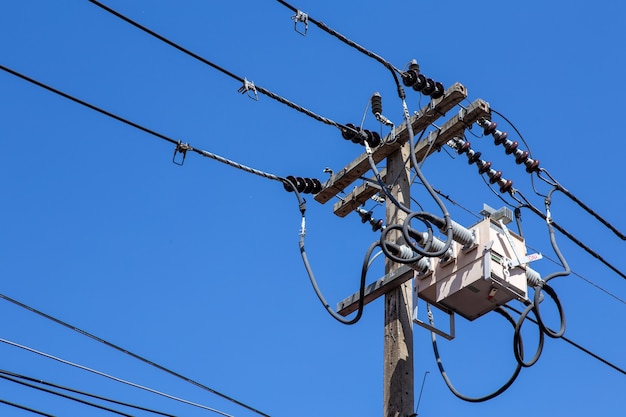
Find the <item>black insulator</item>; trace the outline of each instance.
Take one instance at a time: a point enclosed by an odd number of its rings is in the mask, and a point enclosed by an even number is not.
[[[506,132],[502,132],[498,130],[497,130],[493,132],[494,142],[497,145],[499,145],[504,144],[508,136],[508,133]]]
[[[364,143],[368,138],[368,136],[367,131],[362,130],[361,128],[357,127],[358,132],[356,136],[352,139],[352,142],[355,143],[363,145]]]
[[[409,70],[405,72],[401,75],[404,85],[408,87],[412,87],[417,82],[419,74],[419,69],[417,72],[413,69],[409,69]]]
[[[526,172],[528,173],[532,173],[539,170],[539,160],[534,160],[530,158],[529,158],[524,162],[526,166]]]
[[[316,194],[320,192],[322,188],[322,186],[321,182],[317,179],[314,178],[312,179],[313,183],[313,188],[311,192],[311,193]]]
[[[471,144],[469,141],[465,141],[459,148],[457,151],[460,154],[462,154],[469,151],[471,148]]]
[[[435,90],[435,81],[432,79],[428,78],[421,92],[423,92],[421,93],[428,96],[431,95]]]
[[[505,148],[505,153],[508,155],[513,153],[517,150],[518,146],[519,145],[517,141],[509,142],[508,140],[507,143],[504,144]]]
[[[314,188],[314,184],[311,178],[304,178],[304,187],[302,192],[307,194],[312,192]]]
[[[370,222],[370,223],[372,226],[372,230],[375,232],[383,228],[383,221],[382,219],[376,220],[375,219]]]
[[[503,172],[499,171],[490,170],[488,174],[489,178],[490,178],[489,182],[492,184],[496,183],[497,182],[501,179],[502,175],[502,173]]]
[[[287,182],[284,182],[283,185],[285,190],[289,192],[292,192],[293,190],[292,186]],[[297,181],[296,182],[296,178],[292,176],[287,176],[286,178],[289,182],[295,186]]]
[[[486,125],[487,124],[484,128],[484,135],[486,136],[490,134],[494,133],[497,127],[497,123],[496,122],[486,121]]]
[[[380,146],[381,140],[380,136],[377,132],[373,131],[365,130],[366,135],[367,133],[367,138],[366,140],[369,146],[373,148]]]
[[[475,152],[470,156],[468,152],[468,163],[471,164],[475,163],[480,159],[481,153],[482,152]]]
[[[422,74],[417,74],[417,78],[412,87],[415,91],[421,91],[426,85],[427,81],[426,77]]]
[[[361,218],[362,223],[364,223],[368,222],[372,219],[373,211],[369,210],[371,211],[363,212],[359,211],[359,214]]]
[[[381,95],[377,92],[372,95],[371,100],[371,104],[372,112],[375,116],[377,114],[382,115],[382,99]]]
[[[435,89],[431,95],[430,95],[432,99],[437,99],[443,96],[445,91],[445,89],[442,83],[438,82],[435,82]]]
[[[298,192],[303,193],[311,193],[316,194],[321,191],[322,187],[321,183],[318,179],[297,177],[292,176],[288,176],[285,178],[289,181],[282,184],[286,191],[290,192],[294,191],[292,187],[288,182],[292,183],[295,187]]]
[[[481,175],[489,171],[491,167],[492,163],[488,161],[487,161],[482,160],[477,162],[478,170],[479,174],[481,174]]]
[[[356,126],[351,123],[347,123],[345,128],[342,129],[342,137],[347,140],[353,140],[356,135],[358,130]]]
[[[301,177],[296,177],[296,184],[295,184],[297,191],[303,193],[306,187],[305,179]]]
[[[513,183],[511,180],[505,180],[503,184],[500,187],[500,191],[501,193],[505,193],[509,192],[512,187]]]
[[[529,153],[528,151],[521,151],[521,152],[515,154],[515,160],[517,164],[521,164],[525,162],[528,159]]]

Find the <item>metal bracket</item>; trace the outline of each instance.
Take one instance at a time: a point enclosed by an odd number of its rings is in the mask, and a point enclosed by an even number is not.
[[[297,10],[295,15],[291,17],[293,21],[294,19],[294,29],[295,31],[303,36],[306,36],[308,29],[308,15],[305,13],[299,10]],[[304,23],[304,31],[302,31],[298,30],[298,23]]]
[[[178,141],[175,148],[173,156],[172,161],[175,164],[181,166],[183,165],[185,160],[187,151],[193,149],[186,143],[182,143],[182,141]],[[177,161],[177,158],[176,158],[178,154],[182,154],[182,159],[181,159]]]
[[[258,96],[256,88],[253,82],[248,80],[244,77],[243,85],[238,90],[239,93],[245,93],[249,96],[248,97],[256,101],[258,101]],[[251,93],[252,91],[253,95]]]
[[[413,322],[418,325],[448,340],[451,340],[455,338],[455,328],[454,311],[444,310],[436,306],[434,306],[445,313],[449,315],[449,326],[450,328],[449,333],[439,329],[428,323],[424,322],[418,318],[418,307],[417,305],[418,301],[416,301],[416,305],[413,312]]]

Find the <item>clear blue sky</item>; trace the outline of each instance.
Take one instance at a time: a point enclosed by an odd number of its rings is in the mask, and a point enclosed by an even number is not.
[[[5,72],[0,72],[3,210],[0,228],[0,292],[150,359],[273,416],[381,416],[383,400],[383,300],[368,305],[360,322],[353,326],[340,325],[324,311],[309,282],[298,251],[300,217],[296,200],[282,185],[190,153],[182,167],[172,164],[173,145],[57,96]],[[457,81],[468,87],[470,102],[480,97],[516,124],[540,164],[567,188],[621,230],[625,230],[623,121],[626,4],[606,0],[558,2],[442,1],[295,1],[291,3],[401,68],[414,57],[424,73],[448,86]],[[1,64],[165,135],[266,172],[326,179],[325,166],[337,171],[357,157],[364,149],[342,139],[339,132],[263,95],[256,102],[238,93],[239,82],[185,55],[85,1],[0,1]],[[360,124],[371,93],[381,91],[386,115],[399,125],[403,112],[387,69],[311,24],[305,38],[294,31],[293,13],[275,1],[106,1],[108,5],[239,76],[337,122]],[[523,371],[513,386],[498,398],[480,404],[464,403],[449,392],[437,370],[427,330],[414,327],[416,401],[425,372],[429,372],[418,412],[420,416],[623,416],[626,376],[560,340],[548,339],[539,363]],[[257,415],[0,299],[0,337],[240,417]],[[626,281],[557,232],[558,243],[575,274],[553,281],[567,314],[567,337],[624,369],[626,341],[624,329]],[[332,213],[332,202],[322,205],[307,196],[307,251],[321,288],[332,305],[357,290],[362,259],[370,243],[379,237],[354,214],[341,219]],[[458,390],[478,397],[500,386],[514,368],[511,327],[494,313],[472,322],[458,318],[456,340],[439,342],[444,363]],[[0,368],[184,416],[199,416],[211,413],[135,390],[2,343]],[[431,184],[459,204],[446,203],[455,221],[470,226],[484,203],[497,208],[503,205],[464,158],[442,151],[428,159],[422,168]],[[552,201],[553,218],[620,270],[626,271],[623,242],[561,194]],[[57,415],[110,415],[0,380],[0,398]],[[528,174],[489,139],[467,135],[473,146],[541,209],[543,199],[534,194]],[[523,223],[528,245],[555,260],[544,221],[525,210]],[[415,184],[411,194],[429,210],[437,210],[423,188]],[[546,258],[532,265],[544,276],[561,268]],[[407,105],[414,112],[429,101],[409,90]],[[0,404],[1,416],[27,416],[32,414]],[[535,349],[534,324],[526,324],[527,350]],[[371,268],[370,281],[382,275],[382,262]],[[365,205],[381,218],[385,210],[371,201]],[[364,127],[377,130],[379,125],[368,112]],[[502,129],[519,139],[501,118],[495,117]],[[550,190],[545,183],[534,181],[541,193]],[[437,122],[442,125],[458,108]],[[556,321],[546,305],[548,320]]]

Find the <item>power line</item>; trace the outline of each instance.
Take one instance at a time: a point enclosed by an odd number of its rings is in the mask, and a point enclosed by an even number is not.
[[[262,87],[249,83],[246,79],[239,76],[210,61],[163,36],[98,1],[94,0],[89,0],[90,2],[104,10],[161,41],[195,59],[203,63],[244,84],[240,91],[248,91],[249,88],[259,92],[283,104],[312,118],[325,124],[333,126],[343,131],[353,131],[353,129],[317,114],[278,95]]]
[[[46,353],[5,339],[0,338],[0,342],[7,344],[50,359],[54,360],[63,364],[71,366],[112,380],[130,386],[176,401],[199,408],[219,414],[225,417],[233,417],[233,416],[219,410],[197,403],[186,400],[157,390],[134,383],[96,370]]]
[[[0,379],[2,379],[34,389],[54,395],[77,402],[81,404],[96,408],[115,414],[121,415],[127,417],[133,417],[132,415],[127,413],[97,404],[88,401],[46,388],[42,387],[4,375],[0,375]]]
[[[102,396],[72,388],[60,385],[47,381],[8,371],[0,369],[0,374],[36,383],[42,385],[44,385],[81,395],[104,401],[143,411],[168,417],[176,417],[175,415],[128,403],[112,399]]]
[[[269,415],[233,398],[215,390],[203,384],[152,361],[117,345],[59,319],[18,301],[4,294],[0,293],[1,298],[38,315],[54,322],[85,336],[143,362],[195,386],[218,396],[265,417],[269,417]]]
[[[0,64],[0,69],[15,76],[42,88],[107,116],[168,142],[177,145],[176,152],[181,152],[185,154],[188,150],[203,156],[255,175],[285,183],[285,179],[273,174],[249,167],[205,150],[199,149],[160,133],[110,112],[55,88],[41,82]]]
[[[0,398],[0,403],[14,407],[26,411],[39,415],[47,417],[55,417],[54,415],[30,408],[16,403],[10,402],[6,400]]]
[[[324,31],[340,40],[344,43],[373,59],[377,61],[393,72],[401,73],[401,71],[395,67],[385,59],[355,42],[329,27],[325,24],[313,18],[309,14],[305,14],[303,20],[310,21]],[[282,0],[277,0],[278,2],[292,11],[298,16],[298,12],[302,12],[287,2]],[[301,17],[304,14],[300,14]]]

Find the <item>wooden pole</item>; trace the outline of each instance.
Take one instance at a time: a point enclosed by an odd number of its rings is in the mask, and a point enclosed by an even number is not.
[[[412,314],[413,303],[412,294],[412,279],[385,294],[384,357],[384,417],[410,417],[414,412],[414,380]],[[391,194],[401,203],[408,207],[410,206],[409,164],[404,162],[409,158],[410,147],[406,144],[387,157],[387,181],[393,181],[397,178],[391,189]],[[407,215],[389,200],[386,206],[386,225],[401,223]],[[387,259],[386,274],[390,274],[401,266]],[[390,233],[388,238],[397,239],[399,234]]]

